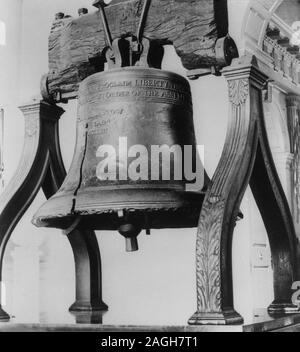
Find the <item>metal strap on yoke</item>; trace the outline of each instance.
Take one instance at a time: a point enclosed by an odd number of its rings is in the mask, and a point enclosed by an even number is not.
[[[105,11],[105,7],[109,5],[104,2],[104,0],[97,0],[92,4],[100,10],[101,18],[105,35],[108,45],[110,49],[115,55],[116,56],[118,56],[118,53],[114,52],[116,51],[116,46],[112,44],[114,43],[109,26]],[[143,34],[145,27],[146,22],[151,3],[151,0],[145,0],[143,5],[142,12],[136,36],[137,40],[137,45],[142,48],[141,49],[141,54],[143,51],[143,47],[142,40]]]

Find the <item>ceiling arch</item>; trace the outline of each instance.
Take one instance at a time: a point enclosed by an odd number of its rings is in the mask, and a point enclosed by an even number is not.
[[[271,80],[285,92],[299,95],[300,90],[300,2],[297,0],[249,0],[242,27],[242,50],[240,50],[241,55],[246,54],[255,55],[264,73],[268,75]],[[299,25],[295,30],[294,25],[298,23]],[[299,20],[295,22],[298,17]]]
[[[256,46],[262,45],[264,36],[268,26],[271,20],[279,6],[286,0],[251,0],[249,3],[248,9],[242,30],[245,40],[245,44],[246,48]]]

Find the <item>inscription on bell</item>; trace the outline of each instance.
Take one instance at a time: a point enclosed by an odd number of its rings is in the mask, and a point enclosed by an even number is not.
[[[142,99],[144,100],[162,103],[164,102],[168,103],[171,102],[175,104],[185,105],[189,105],[191,98],[189,93],[182,83],[158,78],[157,79],[131,78],[123,80],[110,79],[100,80],[90,83],[89,92],[91,94],[86,95],[83,99],[82,103],[97,101],[99,104],[103,103],[107,104],[110,100],[115,101],[118,99],[126,99],[138,100]]]
[[[130,90],[112,90],[108,92],[103,93],[99,92],[98,97],[99,101],[106,101],[111,99],[122,98],[132,98],[155,99],[156,98],[160,100],[173,100],[175,104],[176,102],[183,103],[187,100],[186,94],[177,91],[158,89],[148,89],[142,88],[138,89],[134,88]]]
[[[140,88],[147,87],[178,90],[184,91],[184,87],[179,83],[171,82],[167,80],[161,79],[133,79],[131,80],[124,80],[120,81],[114,80],[108,80],[99,83],[99,86],[101,90],[107,90],[112,88],[125,87],[130,87],[134,88],[135,87]]]
[[[180,84],[174,83],[176,82],[171,82],[168,80],[148,79],[138,79],[140,80],[136,80],[135,85],[137,87],[150,87],[155,88],[170,89],[180,91],[180,90],[183,91],[184,89],[184,87]]]

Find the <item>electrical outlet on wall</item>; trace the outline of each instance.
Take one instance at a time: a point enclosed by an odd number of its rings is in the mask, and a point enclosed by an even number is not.
[[[252,256],[251,260],[252,264],[252,267],[256,269],[257,268],[269,268],[269,267],[271,264],[271,260],[268,249],[266,244],[254,244],[252,250]]]

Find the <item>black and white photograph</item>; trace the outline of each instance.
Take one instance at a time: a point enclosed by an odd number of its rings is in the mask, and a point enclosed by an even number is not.
[[[58,333],[93,333],[93,345],[86,351],[175,350],[200,350],[204,333],[300,332],[300,0],[0,0],[0,336],[9,333],[50,333],[54,342]]]

